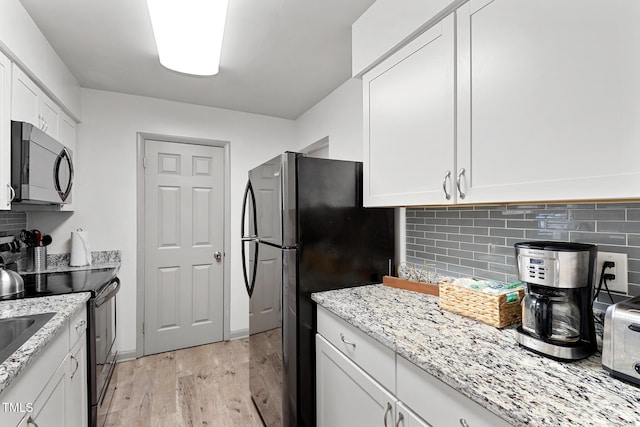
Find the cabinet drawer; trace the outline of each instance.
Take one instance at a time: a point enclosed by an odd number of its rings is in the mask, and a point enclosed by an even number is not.
[[[467,425],[471,427],[506,427],[510,424],[446,384],[426,372],[402,357],[398,357],[397,370],[397,397],[431,425],[436,426],[448,426]]]
[[[84,306],[70,319],[69,328],[69,348],[73,348],[73,347],[78,341],[82,337],[86,338],[84,334],[86,330],[87,326],[87,313],[86,306]]]
[[[318,305],[317,316],[317,323],[318,333],[342,352],[346,356],[353,361],[382,385],[390,391],[395,392],[395,352],[323,308]]]

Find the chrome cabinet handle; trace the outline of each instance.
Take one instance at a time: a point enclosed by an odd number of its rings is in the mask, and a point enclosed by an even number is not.
[[[76,332],[78,329],[79,328],[84,327],[86,325],[86,321],[83,319],[75,325]]]
[[[353,346],[354,350],[356,346],[356,343],[348,341],[347,341],[342,333],[340,333],[340,337],[343,343]]]
[[[32,425],[36,427],[38,427],[38,425],[33,419],[30,415],[27,420],[27,425]]]
[[[79,367],[79,361],[72,355],[70,355],[71,359],[75,362],[76,365],[70,377],[72,380],[75,375]]]
[[[461,418],[459,421],[461,426],[464,427],[469,427],[469,425],[467,421],[465,420],[467,419]]]
[[[450,180],[451,176],[451,171],[449,170],[447,170],[444,177],[442,185],[443,190],[445,194],[446,200],[450,200],[451,198],[451,193],[447,191],[447,181]]]
[[[9,184],[7,184],[8,190],[9,188],[10,197],[7,203],[7,207],[15,198],[15,189]]]
[[[401,422],[403,426],[404,424],[404,414],[403,416],[402,412],[399,412],[397,421],[395,425],[395,427],[399,427],[401,424]]]
[[[465,174],[466,171],[465,168],[461,168],[458,173],[456,183],[458,191],[459,194],[461,199],[465,199],[466,195],[461,189],[461,182],[462,178]]]
[[[388,402],[387,403],[387,407],[384,416],[384,426],[387,427],[387,419],[388,415],[392,409],[392,405]]]

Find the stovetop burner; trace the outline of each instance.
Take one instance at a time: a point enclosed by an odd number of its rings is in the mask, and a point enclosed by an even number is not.
[[[73,293],[80,292],[91,292],[93,297],[100,293],[103,287],[109,284],[116,276],[118,269],[114,267],[106,268],[34,274],[25,274],[22,276],[24,281],[24,294],[18,298],[38,297]]]

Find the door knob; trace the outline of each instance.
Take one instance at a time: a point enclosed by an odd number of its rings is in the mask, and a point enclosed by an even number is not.
[[[216,261],[220,261],[222,258],[222,253],[220,251],[216,251],[215,253],[214,251],[214,257]]]

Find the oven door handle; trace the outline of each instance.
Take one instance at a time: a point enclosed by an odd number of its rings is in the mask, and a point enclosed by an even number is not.
[[[99,307],[115,295],[118,291],[120,287],[120,281],[117,277],[112,280],[112,282],[108,285],[96,296],[95,301],[95,307],[97,308]]]

